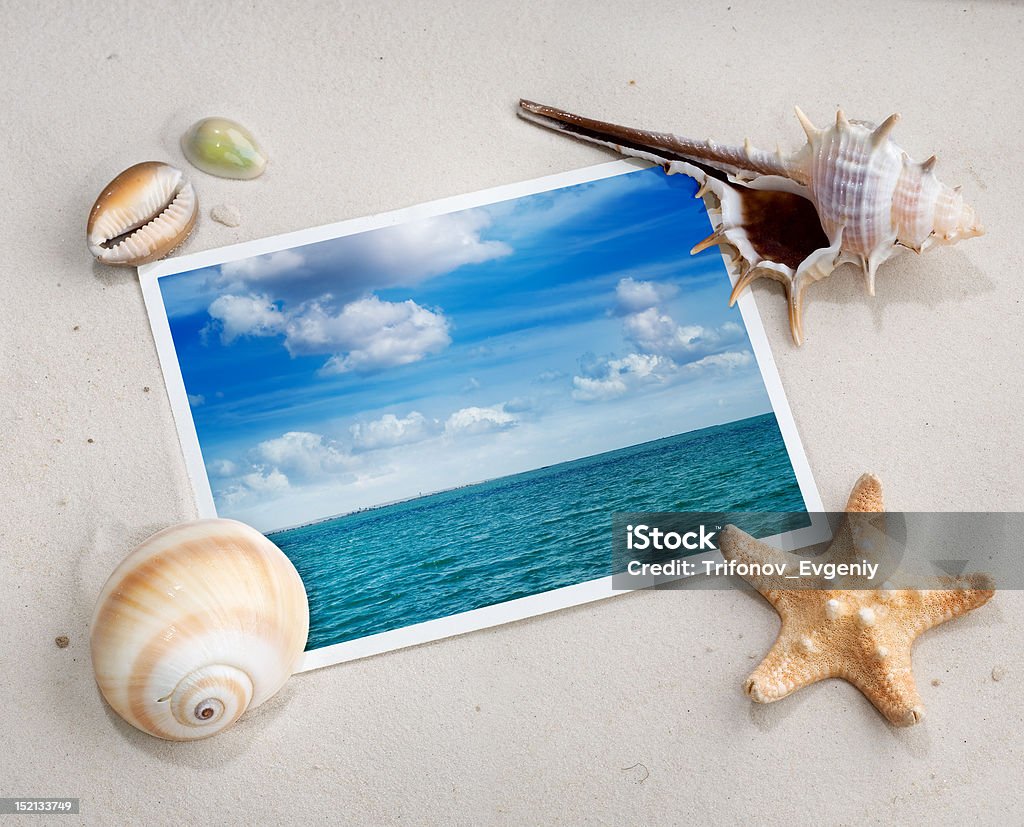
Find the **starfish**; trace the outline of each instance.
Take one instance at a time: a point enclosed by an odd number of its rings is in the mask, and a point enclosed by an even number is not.
[[[908,726],[921,721],[924,709],[912,673],[911,652],[915,638],[928,629],[985,604],[994,594],[991,579],[981,573],[957,578],[939,578],[940,589],[875,588],[850,590],[828,588],[822,579],[819,588],[786,589],[784,576],[743,575],[777,610],[783,623],[773,647],[745,683],[745,691],[756,703],[774,702],[809,684],[828,678],[841,678],[856,686],[893,725]],[[789,571],[800,558],[767,545],[731,525],[720,533],[720,549],[726,560],[741,563],[789,563]],[[857,528],[860,520],[884,520],[880,516],[845,519],[823,559],[841,563],[870,548]],[[866,473],[856,483],[845,508],[848,513],[883,514],[882,483],[874,476]]]

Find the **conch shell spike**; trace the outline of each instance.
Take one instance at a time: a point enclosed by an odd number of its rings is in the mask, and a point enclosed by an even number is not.
[[[795,106],[794,109],[797,117],[807,137],[808,141],[813,143],[814,139],[819,135],[819,131],[799,106]]]
[[[839,129],[845,129],[850,126],[849,122],[845,114],[841,108],[837,110],[836,119],[836,127]]]
[[[798,346],[802,344],[803,340],[802,307],[804,284],[802,278],[798,277],[793,282],[786,285],[787,293],[789,323],[793,340]]]
[[[728,305],[730,307],[734,306],[736,302],[745,289],[756,280],[767,274],[763,270],[754,265],[741,270],[740,274],[734,286],[729,298]]]
[[[893,113],[880,125],[872,132],[872,139],[873,143],[876,147],[881,145],[884,141],[888,139],[895,126],[899,122],[900,118],[899,113]]]
[[[709,248],[726,242],[726,229],[720,227],[704,239],[692,247],[691,251],[691,255],[695,255]]]
[[[937,155],[932,155],[921,164],[921,169],[923,173],[930,173],[935,167],[937,163]]]

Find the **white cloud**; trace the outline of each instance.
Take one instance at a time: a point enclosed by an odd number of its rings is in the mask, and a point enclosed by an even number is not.
[[[220,338],[225,345],[242,336],[270,336],[279,334],[284,328],[286,319],[281,310],[264,295],[240,295],[226,294],[217,298],[208,308],[209,315],[220,324]]]
[[[230,294],[218,297],[209,307],[210,316],[220,324],[220,340],[227,345],[241,336],[284,336],[284,344],[291,355],[332,355],[321,369],[324,374],[337,374],[351,371],[368,372],[414,362],[446,348],[450,342],[448,321],[441,312],[427,309],[410,300],[402,302],[386,302],[374,295],[344,305],[337,312],[321,301],[308,302],[293,310],[281,310],[264,295],[243,296]]]
[[[191,407],[197,407],[205,404],[205,396],[201,394],[188,394],[187,397],[189,403]]]
[[[628,390],[626,383],[620,376],[616,375],[605,379],[595,379],[587,377],[574,377],[573,382],[574,388],[572,395],[575,400],[586,402],[603,401],[623,396]]]
[[[350,462],[350,458],[340,447],[322,435],[308,432],[293,431],[286,433],[279,437],[261,442],[253,449],[253,458],[274,467],[274,471],[281,469],[297,477],[310,478],[345,470]]]
[[[717,328],[707,328],[700,325],[680,325],[658,305],[676,291],[674,287],[636,279],[626,276],[616,284],[614,311],[622,315],[622,335],[635,351],[621,358],[610,356],[599,358],[588,352],[580,357],[578,374],[573,377],[573,399],[584,402],[605,401],[621,397],[646,385],[675,382],[710,369],[728,370],[750,364],[753,356],[747,351],[726,351],[729,345],[744,340],[743,328],[730,321]]]
[[[530,413],[536,409],[537,405],[536,401],[532,398],[526,397],[515,397],[502,405],[502,409],[506,412],[514,415]]]
[[[298,249],[272,253],[222,265],[215,286],[230,292],[253,292],[271,295],[289,305],[330,297],[338,305],[354,300],[371,289],[393,286],[412,286],[432,277],[467,265],[481,263],[510,254],[513,250],[503,242],[482,239],[482,234],[492,221],[486,210],[468,210],[409,222],[308,245]]]
[[[680,326],[669,316],[660,312],[655,306],[642,311],[626,316],[623,322],[623,333],[637,348],[645,352],[662,354],[674,358],[688,353],[694,349],[704,333],[704,329],[700,326],[694,325]]]
[[[443,314],[429,310],[410,300],[403,302],[386,302],[373,296],[346,305],[334,316],[315,303],[288,323],[285,344],[291,354],[335,353],[322,368],[323,374],[338,374],[352,371],[367,372],[418,361],[428,355],[440,352],[450,344],[449,325]]]
[[[616,312],[623,314],[635,313],[657,306],[665,299],[675,294],[678,290],[674,285],[664,284],[657,284],[653,282],[636,280],[631,277],[626,277],[619,280],[616,287]]]
[[[623,334],[639,351],[668,357],[678,362],[685,362],[731,342],[736,341],[742,337],[742,328],[731,321],[714,330],[698,325],[679,325],[672,318],[654,306],[645,310],[626,316],[623,321]]]
[[[459,434],[477,434],[514,427],[517,423],[517,418],[505,410],[505,404],[489,407],[470,406],[456,411],[449,416],[445,423],[445,433],[450,435]]]
[[[207,469],[209,474],[214,477],[223,478],[235,476],[241,472],[241,467],[236,463],[230,460],[222,459],[215,459],[206,464]]]
[[[728,351],[710,355],[682,366],[684,370],[694,372],[711,369],[731,370],[735,368],[750,365],[753,361],[753,355],[748,351]]]
[[[243,336],[283,336],[283,343],[291,355],[329,355],[321,371],[325,375],[350,372],[368,372],[416,361],[448,347],[448,322],[441,311],[425,308],[412,301],[384,302],[370,291],[394,286],[413,286],[434,276],[509,255],[513,250],[506,243],[482,238],[492,219],[485,209],[476,209],[422,219],[220,265],[210,286],[222,294],[207,307],[212,321],[206,332],[219,331],[222,344],[229,344]]]
[[[400,418],[393,414],[385,414],[377,420],[351,425],[350,430],[354,449],[365,451],[414,443],[430,437],[437,431],[437,425],[416,411],[412,411],[406,417]]]
[[[257,470],[245,475],[241,479],[242,483],[251,490],[258,493],[278,493],[287,489],[290,483],[288,477],[275,467],[268,472]]]
[[[656,355],[632,353],[620,359],[611,359],[597,365],[591,366],[588,371],[591,375],[577,376],[573,378],[573,398],[583,402],[604,401],[622,396],[632,389],[648,383],[664,381],[667,375],[675,371],[675,365],[669,360]]]
[[[727,351],[714,354],[680,365],[670,358],[654,354],[633,353],[619,359],[609,359],[594,361],[581,360],[581,374],[573,378],[573,398],[582,402],[597,402],[615,399],[648,385],[679,381],[683,378],[713,370],[728,371],[749,365],[754,361],[750,351]]]
[[[234,505],[243,503],[256,497],[262,500],[271,499],[286,492],[290,487],[289,479],[285,474],[275,468],[269,470],[258,468],[239,477],[236,482],[223,490],[219,495],[227,504]]]
[[[224,284],[242,284],[250,287],[270,282],[282,276],[286,277],[305,263],[303,255],[294,250],[283,250],[267,254],[225,263],[220,267],[221,279]]]
[[[480,233],[490,225],[491,219],[484,210],[469,210],[406,223],[378,232],[381,237],[375,240],[372,233],[359,237],[368,241],[363,267],[369,264],[386,276],[416,283],[426,278],[451,271],[467,264],[480,263],[510,254],[513,250],[503,242],[481,240]]]

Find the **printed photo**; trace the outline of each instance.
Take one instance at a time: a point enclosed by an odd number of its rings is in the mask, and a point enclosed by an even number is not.
[[[202,514],[238,519],[263,531],[291,558],[304,580],[312,609],[306,668],[440,637],[610,595],[612,515],[617,512],[698,511],[777,512],[822,510],[750,297],[729,309],[730,276],[717,248],[692,256],[689,249],[712,230],[691,178],[623,162],[434,204],[151,265],[141,275],[189,470]]]

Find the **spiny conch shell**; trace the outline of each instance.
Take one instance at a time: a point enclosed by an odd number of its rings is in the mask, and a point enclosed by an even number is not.
[[[797,108],[797,115],[808,139],[804,147],[790,155],[756,149],[748,141],[740,148],[597,121],[521,99],[520,115],[528,120],[613,149],[622,154],[639,157],[662,165],[668,174],[685,173],[700,182],[699,198],[710,192],[718,198],[720,214],[715,232],[692,249],[693,254],[714,245],[728,245],[740,255],[739,275],[729,300],[730,307],[749,284],[763,275],[781,281],[787,289],[791,333],[797,346],[803,341],[802,307],[805,286],[824,278],[845,262],[861,266],[872,296],[877,267],[903,248],[919,253],[935,245],[946,245],[984,233],[971,207],[965,204],[959,190],[940,183],[934,174],[935,156],[916,164],[890,137],[899,116],[894,113],[879,126],[861,121],[849,121],[840,109],[834,124],[820,130]]]
[[[129,723],[147,733],[168,740],[192,740],[211,736],[230,726],[243,713],[272,697],[294,672],[306,642],[309,623],[308,603],[302,580],[288,558],[271,541],[252,528],[231,520],[209,519],[174,526],[149,537],[118,566],[100,593],[91,628],[92,660],[98,686],[110,706]]]
[[[183,172],[163,162],[143,162],[124,170],[107,185],[92,207],[87,226],[87,239],[90,250],[99,261],[108,265],[136,266],[162,258],[186,239],[194,226],[198,211],[198,202],[192,185],[183,180]]]
[[[266,168],[267,158],[255,138],[244,126],[227,118],[213,117],[200,120],[191,126],[181,138],[182,150],[189,162],[204,172],[221,177],[247,180],[260,176]]]

